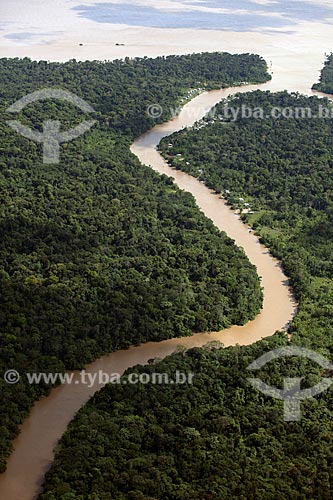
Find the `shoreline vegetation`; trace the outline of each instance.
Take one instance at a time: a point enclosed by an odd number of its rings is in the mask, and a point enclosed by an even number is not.
[[[243,219],[260,235],[261,239],[281,261],[299,299],[312,275],[329,277],[332,265],[320,244],[325,242],[318,242],[309,249],[316,254],[305,258],[304,247],[307,243],[301,240],[302,218],[306,221],[313,221],[314,228],[321,223],[328,224],[331,211],[330,200],[330,177],[326,176],[331,168],[330,151],[331,131],[330,120],[325,118],[290,118],[268,119],[245,118],[213,120],[208,116],[192,128],[175,134],[161,141],[160,150],[165,159],[175,168],[185,171],[201,180],[227,200],[230,205],[241,214]],[[328,109],[333,109],[329,100],[316,97],[306,97],[296,93],[280,92],[274,93],[258,91],[237,95],[227,104],[238,108],[263,109],[263,116],[271,116],[270,109],[311,109],[313,117],[322,103]],[[300,230],[298,236],[293,242],[293,253],[288,254],[287,245],[292,239],[289,232],[296,225]],[[225,102],[216,105],[213,115],[222,116]],[[296,247],[300,253],[295,261]]]
[[[314,84],[312,88],[314,90],[329,94],[333,94],[333,52],[327,56],[324,67],[321,71],[319,82]]]
[[[39,500],[111,500],[217,500],[223,498],[247,500],[283,500],[287,498],[328,500],[332,499],[333,444],[332,421],[333,391],[329,389],[315,398],[302,402],[302,419],[298,422],[283,422],[283,403],[264,396],[247,384],[247,365],[269,350],[289,343],[284,333],[277,334],[247,347],[193,349],[167,358],[148,370],[170,373],[181,370],[195,373],[194,386],[108,386],[95,395],[77,415],[59,444],[53,466],[47,474],[44,492]],[[332,272],[333,268],[332,217],[332,172],[333,140],[330,120],[268,120],[239,119],[234,122],[213,123],[207,118],[191,129],[186,129],[162,140],[160,149],[171,165],[190,173],[223,194],[251,225],[271,251],[282,260],[300,300],[299,310],[291,326],[292,344],[310,348],[331,359],[333,352]],[[270,386],[283,387],[283,377],[302,377],[302,388],[314,386],[324,376],[333,376],[308,360],[294,358],[271,361],[269,367],[258,372],[258,377]],[[233,105],[261,106],[268,110],[273,106],[308,106],[315,109],[319,100],[285,92],[272,93],[258,91],[233,98]],[[137,367],[138,372],[148,371],[146,367]]]
[[[131,141],[157,123],[146,114],[147,106],[157,101],[166,110],[180,103],[187,91],[200,85],[208,89],[231,85],[236,81],[254,81],[260,83],[270,79],[265,61],[261,57],[251,54],[204,53],[195,55],[119,60],[111,63],[70,61],[66,63],[33,62],[29,59],[0,59],[1,111],[23,96],[44,87],[57,87],[76,93],[94,107],[97,124],[89,134],[61,147],[61,164],[47,167],[41,163],[41,151],[39,146],[10,131],[4,122],[1,126],[2,154],[0,165],[0,179],[3,196],[1,214],[2,243],[1,248],[1,372],[10,367],[21,373],[34,371],[60,372],[81,367],[105,353],[150,340],[156,341],[197,331],[222,329],[234,323],[244,324],[258,313],[262,303],[262,293],[258,276],[245,255],[198,210],[192,196],[179,190],[167,176],[161,177],[139,163],[128,150]],[[1,381],[0,388],[2,399],[1,457],[0,468],[4,471],[12,440],[18,434],[18,427],[35,401],[50,392],[48,386],[31,387],[23,380],[13,387]],[[65,130],[82,120],[76,109],[57,101],[34,104],[16,118],[32,128],[40,127],[44,117],[60,120]],[[162,115],[161,123],[170,117]]]

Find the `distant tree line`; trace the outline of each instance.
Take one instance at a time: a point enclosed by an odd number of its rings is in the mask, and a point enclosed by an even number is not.
[[[319,91],[330,94],[333,94],[333,53],[329,54],[331,55],[328,55],[323,68],[321,72],[319,83],[315,83],[312,88]]]

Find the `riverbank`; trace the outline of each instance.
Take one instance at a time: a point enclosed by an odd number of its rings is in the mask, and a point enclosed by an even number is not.
[[[241,53],[245,51],[261,54],[272,66],[276,82],[280,81],[284,88],[293,84],[301,91],[310,88],[319,75],[325,53],[331,50],[332,29],[330,25],[313,22],[300,22],[291,31],[283,28],[270,29],[258,29],[246,32],[212,30],[155,28],[99,23],[96,30],[96,23],[82,18],[73,18],[68,26],[66,17],[61,31],[56,31],[52,34],[42,33],[23,39],[25,28],[18,20],[5,28],[0,38],[0,57],[29,57],[34,60],[43,60],[64,62],[74,58],[78,60],[111,60],[129,57],[155,57],[163,55],[180,54],[208,51],[226,51],[232,53]],[[5,38],[11,36],[16,31],[17,39]],[[65,16],[59,12],[58,16]]]
[[[156,146],[162,137],[193,123],[209,108],[225,96],[252,88],[267,88],[263,85],[228,89],[201,94],[187,104],[179,117],[146,133],[133,144],[132,151],[139,156],[140,160],[153,166],[155,170],[172,175],[180,187],[192,193],[203,212],[221,229],[243,247],[251,262],[256,265],[264,288],[264,308],[258,317],[244,326],[235,326],[221,332],[196,334],[191,337],[172,339],[158,343],[149,343],[110,354],[95,361],[87,367],[87,372],[94,373],[101,370],[107,373],[122,373],[128,368],[137,364],[147,364],[149,358],[162,358],[174,352],[181,345],[187,348],[204,346],[209,341],[217,340],[228,346],[239,344],[248,345],[285,327],[294,315],[295,304],[285,276],[278,261],[272,257],[264,246],[259,243],[258,239],[226,205],[224,201],[195,179],[181,172],[177,173],[169,168],[156,150]],[[7,500],[32,500],[38,492],[45,473],[52,461],[54,447],[77,411],[102,385],[96,383],[91,388],[81,383],[78,374],[72,385],[64,385],[52,390],[49,396],[37,402],[22,426],[20,434],[14,443],[14,451],[8,461],[7,470],[0,479],[0,495]]]

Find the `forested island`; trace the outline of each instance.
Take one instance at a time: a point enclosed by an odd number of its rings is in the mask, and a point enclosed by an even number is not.
[[[320,79],[319,83],[315,83],[312,88],[315,90],[330,94],[333,94],[333,53],[331,53],[331,54],[327,56],[324,67],[321,72]]]
[[[169,108],[179,104],[190,89],[223,87],[242,82],[265,82],[269,77],[265,61],[257,55],[212,54],[121,60],[111,62],[77,62],[73,60],[63,64],[14,59],[0,59],[0,107],[5,119],[0,125],[1,143],[0,175],[1,195],[0,291],[1,373],[10,368],[20,372],[59,372],[82,367],[102,354],[142,342],[186,335],[199,331],[222,329],[232,324],[244,324],[259,312],[262,302],[262,292],[255,268],[226,235],[221,233],[199,211],[192,196],[179,190],[167,176],[161,177],[139,163],[129,151],[129,146],[135,137],[157,123],[145,112],[151,103],[159,103],[166,112],[158,120],[163,121],[169,118]],[[41,146],[12,131],[5,122],[14,117],[5,111],[9,105],[29,93],[45,87],[59,88],[75,93],[94,107],[96,124],[89,133],[61,146],[60,164],[43,165]],[[29,385],[23,376],[17,385],[5,384],[1,376],[1,470],[5,470],[5,460],[11,449],[11,441],[18,431],[18,426],[36,399],[47,393],[49,387]],[[33,129],[41,129],[45,118],[60,120],[64,131],[82,121],[82,112],[68,103],[53,100],[34,103],[15,117]]]
[[[41,500],[221,500],[227,498],[240,500],[331,499],[333,476],[332,389],[302,403],[302,419],[298,422],[283,422],[283,403],[262,395],[249,385],[247,366],[265,352],[289,342],[285,333],[277,334],[249,347],[195,349],[172,356],[152,367],[136,368],[140,372],[154,371],[172,373],[179,369],[195,374],[193,385],[173,386],[136,385],[108,386],[97,394],[78,414],[60,443],[53,466],[48,474]],[[332,181],[333,133],[330,120],[301,118],[273,119],[240,118],[235,121],[215,119],[223,113],[223,103],[218,105],[213,120],[211,115],[191,128],[175,134],[162,142],[161,151],[173,167],[189,172],[221,193],[252,227],[282,262],[293,283],[300,302],[299,310],[290,328],[292,344],[310,348],[332,359],[333,343],[332,271],[333,265],[332,220],[333,216]],[[298,358],[276,360],[255,374],[269,385],[283,387],[283,377],[302,377],[302,388],[311,387],[324,376],[332,377],[332,372],[326,373],[315,363]],[[229,104],[233,106],[263,107],[268,115],[273,107],[307,107],[316,113],[319,104],[330,107],[330,102],[286,93],[258,92],[237,95]]]

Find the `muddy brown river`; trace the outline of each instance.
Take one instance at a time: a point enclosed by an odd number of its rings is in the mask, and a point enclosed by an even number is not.
[[[195,98],[185,106],[179,116],[167,123],[157,126],[136,140],[130,149],[145,164],[151,166],[155,171],[172,176],[179,187],[191,193],[202,211],[221,230],[225,231],[245,252],[249,259],[257,268],[264,290],[264,302],[262,310],[255,320],[251,321],[244,326],[235,326],[220,332],[195,334],[191,337],[172,339],[156,343],[151,342],[107,355],[95,361],[87,367],[87,372],[93,373],[102,370],[107,373],[121,373],[136,364],[145,365],[149,358],[157,357],[162,358],[174,352],[180,344],[187,348],[205,345],[208,341],[218,340],[226,346],[247,345],[271,335],[277,330],[285,328],[290,321],[295,311],[295,303],[286,278],[279,263],[248,229],[234,212],[226,206],[224,200],[191,176],[170,168],[156,150],[156,146],[163,137],[192,124],[223,98],[229,95],[256,89],[286,90],[310,93],[309,86],[296,81],[298,75],[293,78],[289,71],[281,71],[269,84],[241,87],[204,93]],[[72,384],[58,387],[52,390],[49,396],[37,402],[21,427],[21,433],[14,442],[14,450],[8,461],[7,471],[0,477],[0,500],[34,500],[39,493],[45,472],[49,468],[53,458],[53,449],[75,414],[101,386],[97,384],[90,388],[82,384],[77,373]],[[312,80],[307,71],[305,82]],[[318,72],[314,72],[312,81],[316,80]],[[321,65],[321,61],[316,61],[317,70]]]

